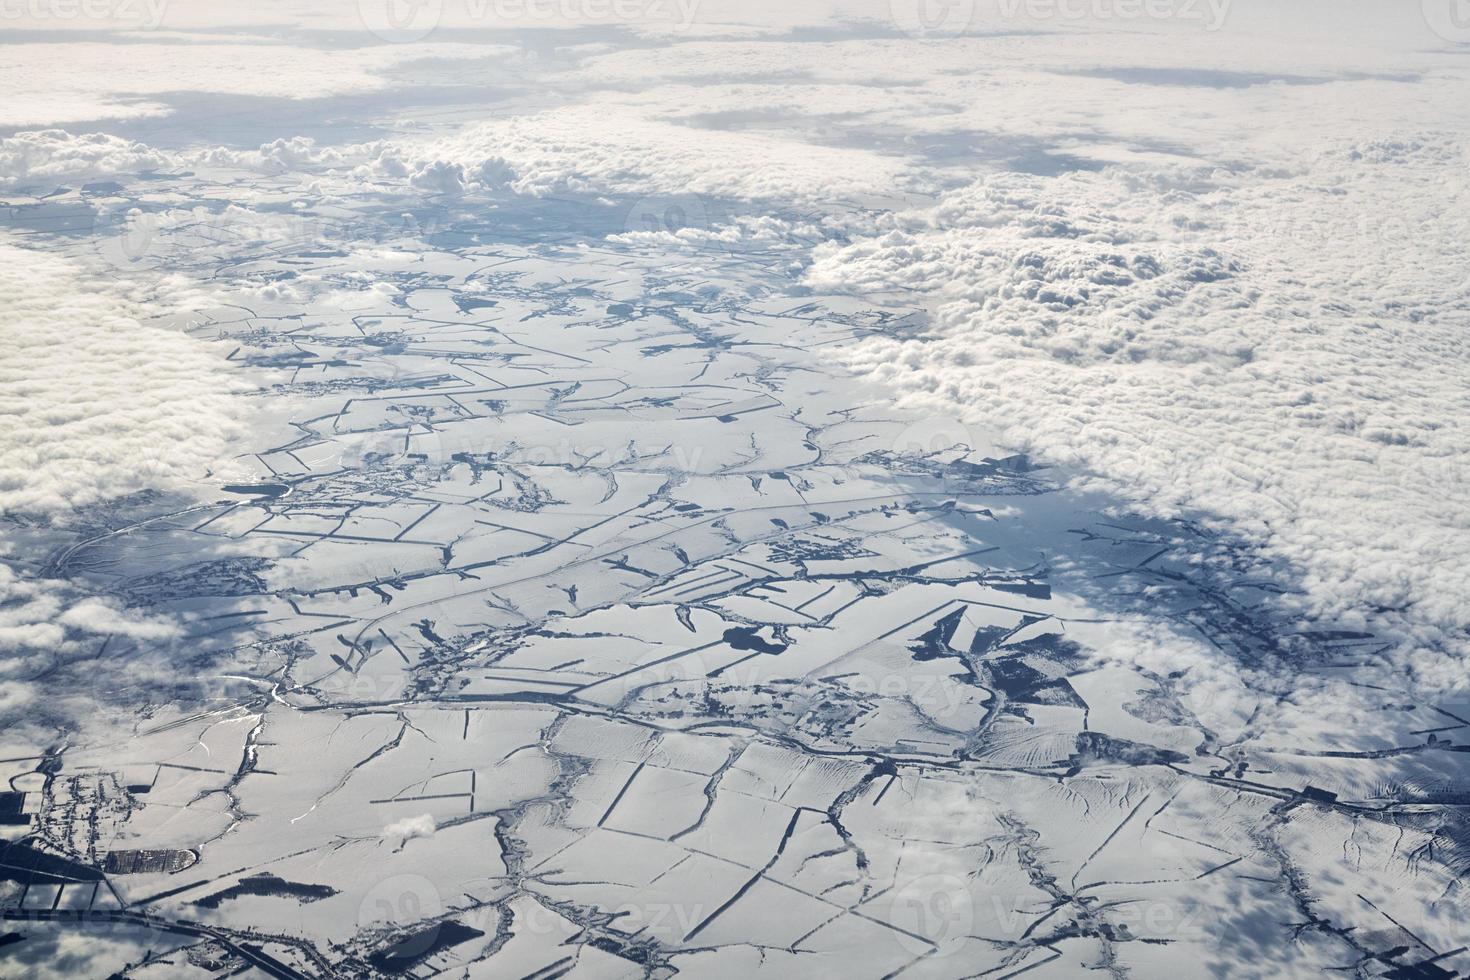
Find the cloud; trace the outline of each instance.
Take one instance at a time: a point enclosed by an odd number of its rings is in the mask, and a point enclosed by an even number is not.
[[[247,150],[221,146],[184,150],[168,150],[101,132],[73,133],[61,128],[36,131],[24,131],[0,139],[0,188],[52,193],[61,185],[77,186],[89,181],[121,180],[141,174],[210,168],[250,171],[273,175],[285,174],[328,173],[370,161],[388,145],[381,142],[336,147],[319,145],[313,138],[299,135],[279,138]]]
[[[222,358],[212,345],[193,339],[176,328],[143,322],[144,308],[63,258],[0,242],[0,293],[6,297],[7,339],[0,358],[0,510],[62,517],[74,508],[137,490],[183,488],[203,476],[239,428],[240,412],[233,393],[238,382],[222,370]]]
[[[402,65],[424,59],[505,59],[514,50],[500,45],[407,44],[335,49],[314,46],[263,42],[261,38],[227,37],[221,40],[156,43],[37,42],[0,45],[0,77],[9,96],[0,107],[0,127],[52,126],[103,119],[132,119],[173,113],[173,100],[183,93],[202,93],[273,99],[303,100],[379,91],[404,83],[388,77]]]
[[[404,841],[417,838],[430,838],[436,833],[437,825],[432,815],[424,814],[417,816],[406,818],[390,824],[383,829],[382,834],[383,839],[398,839]]]
[[[198,166],[224,167],[255,170],[265,173],[275,174],[344,165],[349,158],[353,148],[322,147],[312,137],[298,136],[279,138],[261,145],[255,150],[238,150],[221,146],[183,154],[184,158]]]
[[[818,250],[806,281],[814,287],[921,300],[933,309],[935,329],[929,338],[875,340],[852,352],[852,361],[922,406],[964,413],[1011,441],[1159,514],[1209,514],[1302,570],[1307,612],[1350,619],[1388,608],[1410,646],[1442,650],[1466,624],[1453,597],[1463,591],[1464,521],[1444,498],[1465,440],[1453,321],[1465,312],[1463,143],[1426,125],[1464,119],[1454,85],[1413,83],[1445,66],[1441,56],[1374,44],[1357,28],[1305,49],[1284,36],[1176,32],[1166,47],[1141,34],[967,37],[921,47],[898,37],[706,41],[632,50],[586,46],[559,76],[576,104],[472,125],[444,139],[326,147],[296,136],[244,151],[223,148],[179,155],[185,163],[278,173],[332,171],[322,184],[343,197],[376,189],[451,196],[491,188],[535,195],[562,193],[738,199],[777,209],[892,198],[897,189],[929,187],[938,173],[953,188],[932,205],[879,218],[876,230],[827,218],[794,224],[769,216],[720,216],[670,229],[630,224],[621,241],[681,246],[841,237]],[[50,135],[25,148],[26,172],[73,167],[92,173],[154,164],[154,151],[118,139]],[[382,72],[430,50],[472,57],[450,44],[362,49],[339,78],[319,51],[304,58],[302,96],[386,84]],[[260,94],[299,80],[289,72],[268,81],[215,80],[214,67],[193,85]],[[275,59],[274,45],[172,43],[226,58]],[[1344,143],[1335,107],[1351,100],[1361,138]],[[779,10],[749,8],[750,23],[780,23]],[[25,492],[65,501],[57,481]],[[1016,156],[1030,153],[1033,172],[1007,171]],[[281,291],[325,288],[306,275]],[[1243,24],[1256,24],[1260,11],[1242,5]],[[152,84],[129,77],[133,99]],[[955,160],[933,156],[956,140]]]
[[[94,684],[98,693],[118,680],[115,665],[96,661],[105,639],[109,649],[150,649],[155,655],[140,659],[133,655],[126,668],[127,683],[135,683],[149,671],[168,666],[171,659],[164,651],[181,635],[177,624],[139,610],[127,609],[113,599],[94,596],[67,582],[18,572],[0,561],[0,724],[13,729],[25,724],[73,724],[82,716],[95,720],[99,702],[88,693]],[[0,537],[0,557],[4,557],[5,541]]]
[[[217,351],[175,329],[141,322],[145,309],[115,284],[94,277],[68,259],[0,242],[0,290],[7,299],[6,345],[0,351],[0,510],[28,525],[68,524],[80,508],[140,489],[186,490],[222,452],[242,416]],[[98,707],[87,693],[98,672],[92,667],[105,639],[110,653],[166,649],[180,635],[177,625],[66,582],[39,577],[29,571],[38,555],[17,552],[8,523],[0,529],[0,555],[16,564],[0,563],[0,673],[7,694],[0,701],[0,717],[8,726],[51,719],[63,725]],[[88,157],[62,152],[69,173],[115,165],[116,159],[150,160],[147,150],[85,138],[78,143],[108,151]],[[142,667],[135,657],[128,662],[134,674]],[[42,144],[64,145],[49,136]],[[38,678],[46,677],[42,699]],[[153,312],[170,308],[166,299]],[[111,152],[114,163],[100,164]]]
[[[30,185],[54,185],[60,182],[79,182],[167,168],[172,164],[166,155],[142,143],[100,133],[74,135],[62,130],[32,131],[0,139],[0,188],[24,187]]]
[[[1470,189],[1459,142],[1434,133],[1411,133],[1395,139],[1333,145],[1292,172],[1269,169],[1123,168],[1049,176],[997,174],[946,195],[935,207],[893,216],[879,235],[819,248],[807,282],[816,288],[923,296],[935,315],[929,335],[873,340],[850,352],[854,365],[896,387],[911,404],[962,413],[997,430],[1003,442],[1076,470],[1080,479],[1162,516],[1210,517],[1298,569],[1304,595],[1292,599],[1305,613],[1390,628],[1402,642],[1403,665],[1446,684],[1455,679],[1470,619],[1460,599],[1470,587],[1470,519],[1452,488],[1463,485],[1470,440],[1470,398],[1460,354],[1470,295],[1460,244],[1470,232]]]
[[[96,636],[114,636],[147,640],[173,639],[180,634],[175,624],[150,617],[135,610],[127,610],[114,600],[88,596],[64,582],[18,575],[8,566],[0,564],[0,651],[10,654],[32,652],[54,653],[67,651],[68,645]]]
[[[569,192],[627,194],[678,193],[803,205],[819,201],[833,207],[848,199],[891,195],[903,166],[899,159],[861,150],[839,149],[764,134],[708,131],[647,118],[633,110],[601,106],[567,108],[470,126],[459,134],[423,148],[423,158],[452,163],[471,173],[503,164],[515,175],[509,185],[518,193],[538,195]]]
[[[56,622],[60,625],[86,634],[123,636],[135,639],[171,639],[180,635],[180,628],[174,623],[139,618],[119,606],[115,601],[99,598],[86,598],[73,604],[57,617]]]

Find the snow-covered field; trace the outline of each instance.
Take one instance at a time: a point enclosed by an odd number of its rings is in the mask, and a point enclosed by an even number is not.
[[[1470,16],[1453,1],[1271,4],[1246,0],[770,0],[438,0],[336,3],[26,0],[0,13],[0,809],[0,976],[828,977],[1469,975],[1465,752],[1470,743],[1470,521],[1467,323],[1470,319]]]

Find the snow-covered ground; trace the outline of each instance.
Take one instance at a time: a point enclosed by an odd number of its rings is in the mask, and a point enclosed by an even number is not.
[[[1449,975],[1466,971],[1462,765],[1470,725],[1466,347],[1470,29],[1454,3],[1265,4],[1236,0],[723,3],[716,0],[437,0],[315,4],[40,0],[0,8],[0,419],[1,907],[0,965],[43,976],[428,975],[1112,976]]]

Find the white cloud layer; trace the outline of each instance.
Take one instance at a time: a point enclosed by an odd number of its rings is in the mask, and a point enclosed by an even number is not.
[[[383,90],[394,86],[388,76],[405,64],[429,58],[444,59],[506,58],[512,49],[493,45],[427,44],[386,45],[363,48],[326,49],[263,42],[256,38],[227,37],[225,42],[196,40],[186,43],[28,43],[0,45],[0,84],[7,95],[0,103],[0,127],[54,126],[99,119],[125,119],[169,115],[179,96],[199,93],[294,100],[322,98]]]
[[[171,164],[166,155],[142,143],[100,133],[74,135],[63,130],[21,132],[12,137],[0,138],[0,188],[52,186],[62,182],[77,182],[166,168]]]
[[[0,352],[0,509],[61,516],[75,507],[140,489],[177,487],[202,477],[238,427],[233,378],[222,371],[219,351],[172,328],[139,322],[143,310],[106,282],[90,277],[69,260],[0,242],[0,295],[5,296],[6,342]]]
[[[413,129],[417,139],[343,146],[285,135],[254,150],[217,148],[168,154],[118,137],[40,132],[0,140],[0,187],[80,181],[171,166],[241,168],[271,175],[332,170],[320,187],[345,199],[374,188],[451,196],[483,186],[537,196],[568,192],[692,200],[729,197],[772,210],[892,201],[942,184],[950,190],[925,206],[877,219],[818,216],[797,225],[770,215],[741,215],[680,229],[629,227],[623,240],[675,244],[806,239],[861,230],[861,239],[822,246],[807,276],[811,286],[923,302],[935,313],[929,337],[876,339],[852,352],[853,363],[935,412],[958,412],[1007,443],[1071,467],[1087,481],[1159,515],[1206,514],[1298,568],[1308,610],[1401,632],[1418,668],[1441,676],[1458,665],[1437,655],[1465,650],[1470,535],[1464,501],[1470,417],[1462,354],[1470,291],[1464,60],[1392,4],[1295,5],[1292,26],[1262,20],[1266,5],[1238,2],[1220,33],[1161,23],[1094,34],[1014,31],[922,43],[907,37],[886,4],[709,4],[688,37],[720,37],[654,47],[579,46],[536,67],[552,80],[529,101],[537,111],[477,121],[449,135],[433,122]],[[205,348],[172,331],[137,325],[132,312],[58,261],[0,246],[0,277],[26,329],[1,358],[0,506],[54,512],[129,489],[199,474],[227,438],[229,413]],[[256,36],[155,37],[156,42],[10,45],[0,76],[10,87],[0,126],[161,113],[180,91],[306,100],[402,85],[401,67],[426,57],[483,58],[502,49],[451,42],[446,31],[419,42],[346,47],[292,45]],[[264,6],[187,12],[177,24],[357,29],[351,7]],[[216,221],[270,232],[277,213],[168,211],[169,229]],[[830,38],[770,40],[772,27],[825,23]],[[271,290],[325,289],[308,274]]]
[[[648,118],[631,109],[600,106],[567,108],[472,126],[459,134],[428,147],[423,154],[430,159],[447,162],[476,177],[507,167],[510,186],[517,192],[538,195],[570,191],[626,194],[681,193],[788,203],[810,203],[817,200],[835,206],[848,199],[891,195],[902,169],[902,160],[861,150],[829,148],[767,134],[702,130]]]
[[[56,689],[53,671],[97,655],[102,641],[115,639],[153,645],[165,644],[180,636],[177,625],[122,606],[113,600],[89,596],[66,582],[19,574],[0,561],[0,725],[20,724],[24,711],[36,705],[65,716],[64,700]],[[49,690],[41,679],[50,677],[53,682]]]
[[[1461,246],[1470,234],[1470,191],[1462,145],[1452,137],[1424,136],[1330,147],[1301,170],[1116,169],[1048,177],[1001,173],[949,194],[936,208],[896,216],[881,236],[821,249],[808,281],[816,287],[927,296],[936,317],[930,337],[874,340],[852,352],[853,363],[898,388],[914,404],[956,411],[996,429],[1003,442],[1076,469],[1089,482],[1164,516],[1210,516],[1297,567],[1309,610],[1348,622],[1391,622],[1417,647],[1415,667],[1453,681],[1457,662],[1440,660],[1433,651],[1466,653],[1464,596],[1470,589],[1470,515],[1465,508],[1470,409],[1462,352],[1470,292]]]

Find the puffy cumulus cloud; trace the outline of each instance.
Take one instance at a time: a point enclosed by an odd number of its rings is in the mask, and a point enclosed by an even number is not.
[[[345,312],[379,311],[401,303],[403,290],[391,283],[375,280],[371,274],[353,272],[331,279],[318,276],[301,276],[289,282],[256,282],[237,284],[228,289],[210,293],[210,301],[220,303],[258,303],[295,307],[308,302],[331,304]],[[355,249],[351,254],[354,259],[366,258],[373,253]]]
[[[709,213],[697,198],[682,199],[675,196],[652,198],[645,206],[651,209],[648,230],[637,230],[607,236],[608,241],[636,246],[712,250],[740,247],[758,247],[804,253],[812,244],[842,230],[840,218],[826,216],[812,220],[787,220],[768,215],[737,215],[727,221],[723,215]],[[803,267],[793,258],[792,272],[799,274]],[[639,216],[635,215],[634,225],[640,224]]]
[[[685,193],[754,201],[834,205],[860,198],[892,197],[904,166],[899,159],[864,150],[834,148],[759,133],[706,131],[648,118],[632,109],[582,105],[475,125],[454,136],[422,148],[422,159],[451,162],[470,174],[484,174],[486,167],[518,193],[539,194],[570,192],[628,194]]]
[[[298,136],[280,138],[259,146],[257,150],[239,150],[221,146],[191,152],[183,155],[183,159],[200,166],[223,167],[254,170],[270,174],[278,174],[341,166],[349,161],[355,148],[351,147],[343,148],[320,146],[312,137]]]
[[[814,287],[923,296],[933,309],[932,331],[925,337],[874,339],[851,352],[854,365],[893,384],[910,402],[959,412],[994,426],[1004,442],[1085,474],[1080,478],[1164,516],[1207,514],[1299,571],[1303,611],[1398,632],[1403,660],[1426,684],[1447,685],[1461,672],[1470,617],[1461,599],[1470,588],[1470,514],[1464,507],[1470,448],[1470,386],[1465,381],[1463,337],[1470,297],[1462,250],[1470,230],[1470,183],[1460,140],[1431,132],[1390,135],[1314,150],[1297,169],[1120,168],[1055,176],[996,174],[949,194],[933,209],[894,215],[878,236],[820,247],[807,279]]]
[[[139,321],[140,307],[62,258],[0,242],[0,294],[6,297],[6,342],[0,356],[0,510],[63,516],[73,508],[140,489],[181,487],[205,474],[237,429],[239,414],[232,382],[216,349],[175,329]]]
[[[179,628],[173,623],[133,618],[129,612],[119,608],[116,603],[100,598],[88,598],[77,602],[69,607],[57,617],[56,622],[65,628],[92,634],[113,635],[145,640],[170,639],[179,635]]]
[[[853,223],[820,231],[843,242],[819,247],[807,282],[817,288],[923,297],[935,312],[932,336],[866,344],[853,361],[935,412],[961,410],[1009,443],[1074,467],[1106,490],[1166,515],[1209,513],[1299,569],[1308,612],[1398,631],[1409,663],[1431,679],[1457,667],[1443,652],[1465,648],[1465,516],[1453,498],[1463,483],[1465,389],[1458,346],[1470,277],[1463,269],[1466,107],[1458,58],[1429,35],[1416,9],[1361,5],[1350,11],[1239,2],[1224,30],[1208,33],[1166,23],[1113,24],[1107,32],[983,33],[923,43],[900,37],[698,39],[644,50],[589,51],[570,77],[587,88],[596,113],[676,123],[711,141],[708,181],[725,169],[718,145],[728,135],[890,152],[905,168],[893,185],[920,188],[929,177],[962,183],[931,207],[885,217],[874,234]],[[629,231],[619,239],[647,244],[716,246],[751,234],[734,225]],[[634,172],[637,192],[677,193],[680,167],[650,164]],[[617,156],[569,140],[564,148],[592,173],[620,173]],[[504,157],[523,175],[538,164],[511,150]]]
[[[460,189],[460,168],[448,162],[434,160],[410,162],[399,145],[385,141],[330,146],[303,135],[281,137],[251,149],[218,146],[170,152],[143,143],[103,133],[73,133],[63,129],[23,132],[0,140],[0,188],[54,188],[60,182],[119,178],[152,171],[206,168],[274,174],[339,174],[345,182],[352,179],[352,168],[376,178],[400,180],[412,187],[428,190]],[[495,165],[488,161],[478,169],[473,182],[495,183]],[[350,183],[340,189],[351,191]]]
[[[45,130],[20,133],[0,140],[0,188],[21,188],[42,185],[50,187],[60,182],[78,182],[168,168],[172,163],[166,155],[145,144],[100,133],[76,135],[60,130]]]
[[[169,310],[175,300],[167,277],[144,296],[132,297],[121,284],[96,278],[68,259],[0,242],[0,293],[6,297],[6,343],[0,350],[0,510],[7,518],[0,532],[0,726],[68,726],[107,707],[124,689],[163,690],[176,686],[181,623],[136,609],[74,583],[36,574],[41,527],[75,521],[78,509],[141,489],[186,492],[220,460],[244,415],[232,375],[224,372],[222,352],[177,330],[139,319]]]
[[[143,640],[173,639],[180,634],[174,623],[154,619],[124,608],[113,600],[86,596],[64,582],[16,575],[8,566],[0,564],[0,650],[7,653],[28,652],[57,653],[66,651],[68,645],[88,637],[117,636]]]
[[[435,819],[429,814],[424,814],[406,818],[387,825],[382,832],[382,838],[390,840],[398,840],[404,842],[417,838],[430,838],[436,833],[437,827]]]
[[[177,624],[122,607],[116,600],[89,595],[66,582],[17,573],[8,565],[0,562],[0,693],[0,722],[10,725],[19,722],[21,713],[41,708],[65,719],[68,709],[65,698],[58,694],[57,681],[67,675],[70,666],[96,656],[102,641],[122,640],[132,646],[165,644],[178,638],[180,631]]]
[[[601,104],[569,107],[468,126],[453,135],[432,142],[385,141],[342,148],[333,161],[354,165],[337,176],[359,182],[350,190],[360,193],[374,190],[448,196],[490,191],[540,197],[560,193],[659,197],[694,202],[716,198],[791,206],[838,208],[847,203],[899,200],[901,187],[923,178],[906,173],[903,158],[868,151],[819,146],[799,138],[740,132],[714,132],[648,117],[635,107]],[[715,227],[713,215],[692,234],[776,238],[775,220],[751,219],[738,228]],[[203,162],[239,163],[239,155],[212,151]]]
[[[408,176],[409,185],[417,189],[434,193],[453,194],[463,193],[465,186],[465,171],[460,165],[441,160],[433,160],[413,170]]]
[[[7,952],[7,963],[13,973],[29,976],[106,977],[115,975],[140,962],[171,964],[170,954],[182,960],[176,951],[187,941],[150,927],[116,923],[97,923],[78,930],[71,923],[42,921],[26,927],[25,941],[13,944]],[[13,897],[18,901],[20,886],[7,883],[15,891]]]
[[[392,141],[379,141],[353,147],[352,158],[359,163],[350,171],[349,178],[361,182],[357,188],[364,191],[368,185],[393,193],[412,191],[428,195],[456,196],[467,193],[507,189],[518,177],[505,160],[495,155],[476,160],[455,160],[436,155],[437,149],[417,144]]]

